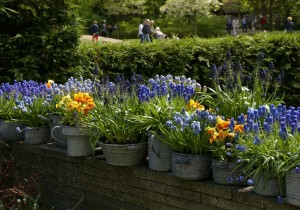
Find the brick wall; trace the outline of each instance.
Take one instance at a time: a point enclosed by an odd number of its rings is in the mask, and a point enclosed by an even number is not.
[[[211,180],[199,181],[190,181],[178,179],[169,173],[155,172],[147,168],[147,165],[131,167],[116,167],[107,164],[101,155],[96,155],[95,157],[77,158],[67,156],[66,150],[58,148],[51,144],[45,145],[28,145],[18,142],[12,142],[11,147],[16,161],[23,174],[27,174],[32,171],[37,171],[41,172],[37,180],[47,204],[55,209],[63,210],[70,209],[81,200],[77,209],[83,210],[90,209],[100,210],[105,209],[126,209],[130,210],[143,209],[157,209],[161,210],[168,209],[201,209],[205,210],[216,209],[263,210],[261,209],[276,210],[287,210],[300,209],[285,203],[279,205],[276,198],[272,197],[265,197],[257,195],[252,192],[252,187],[242,187],[224,186],[213,183]]]

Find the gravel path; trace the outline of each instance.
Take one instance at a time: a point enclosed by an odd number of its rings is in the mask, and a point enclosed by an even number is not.
[[[98,42],[105,42],[118,43],[122,42],[122,40],[110,38],[104,37],[99,36],[98,38]],[[87,40],[92,41],[92,36],[90,35],[82,35],[81,38],[81,40]]]

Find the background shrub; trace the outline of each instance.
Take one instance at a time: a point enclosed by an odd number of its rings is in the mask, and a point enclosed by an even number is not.
[[[257,65],[257,57],[258,53],[263,52],[265,56],[264,61],[261,68],[268,66],[271,61],[274,63],[275,69],[274,75],[278,75],[283,69],[285,73],[284,83],[280,89],[281,93],[286,92],[285,99],[289,105],[294,105],[299,104],[300,88],[298,81],[300,78],[300,34],[295,33],[293,34],[275,33],[269,34],[262,33],[254,36],[246,36],[203,39],[199,38],[171,39],[149,43],[141,44],[137,42],[125,42],[121,44],[99,44],[83,43],[79,49],[82,56],[82,61],[90,70],[90,74],[95,65],[99,66],[100,71],[100,75],[106,75],[113,76],[119,73],[124,74],[129,77],[134,73],[142,74],[146,78],[152,77],[157,74],[185,75],[192,78],[197,79],[203,84],[209,86],[211,81],[210,76],[210,68],[213,63],[219,66],[225,61],[227,52],[230,51],[232,56],[232,61],[240,61],[245,71],[252,73]]]
[[[77,49],[79,37],[76,19],[73,10],[73,6],[70,0],[46,0],[42,1],[30,0],[4,1],[4,6],[13,10],[15,12],[4,13],[0,13],[0,81],[10,81],[14,78],[18,80],[24,79],[45,80],[50,77],[58,77],[66,79],[75,73],[80,73],[80,68]]]

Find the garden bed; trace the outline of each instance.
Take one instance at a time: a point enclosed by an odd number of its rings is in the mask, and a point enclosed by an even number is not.
[[[252,187],[244,187],[224,186],[216,184],[211,180],[199,181],[192,181],[182,180],[175,177],[170,173],[155,172],[149,169],[147,165],[128,167],[118,167],[107,164],[99,150],[94,157],[69,157],[65,149],[59,148],[52,144],[36,145],[27,145],[22,142],[10,141],[9,143],[20,172],[25,176],[32,172],[37,172],[38,176],[35,178],[42,191],[43,201],[50,207],[57,209],[71,209],[76,203],[80,203],[77,209],[148,209],[251,209],[255,210],[264,209],[284,209],[286,210],[299,208],[284,203],[278,205],[276,197],[266,197],[255,194]]]

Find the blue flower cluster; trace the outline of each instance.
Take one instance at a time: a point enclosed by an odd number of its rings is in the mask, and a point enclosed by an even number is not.
[[[213,126],[216,122],[216,115],[211,113],[206,110],[201,110],[203,111],[197,110],[190,114],[184,109],[183,108],[182,113],[176,112],[175,112],[172,120],[168,120],[166,123],[167,127],[172,131],[179,131],[183,132],[187,130],[191,130],[195,136],[199,135],[204,132],[206,132],[205,129],[209,126]]]
[[[167,96],[169,100],[170,99],[178,96],[182,97],[187,101],[191,99],[195,92],[206,91],[207,88],[205,87],[202,88],[200,84],[190,78],[187,78],[183,76],[177,76],[173,78],[173,76],[169,75],[165,76],[161,75],[156,75],[155,78],[152,78],[148,80],[148,85],[144,84],[139,87],[138,92],[138,97],[141,102],[146,101],[148,101],[153,98],[158,96]]]
[[[270,107],[265,106],[261,106],[257,109],[249,109],[247,112],[247,116],[246,120],[243,114],[238,117],[238,122],[244,125],[244,131],[246,134],[251,132],[255,134],[254,140],[254,144],[260,144],[262,141],[258,136],[259,133],[263,132],[267,134],[267,135],[271,135],[271,133],[278,132],[281,139],[286,140],[290,135],[294,135],[296,132],[300,134],[300,107],[295,108],[291,106],[288,108],[284,105],[280,104],[276,107],[270,104]]]

